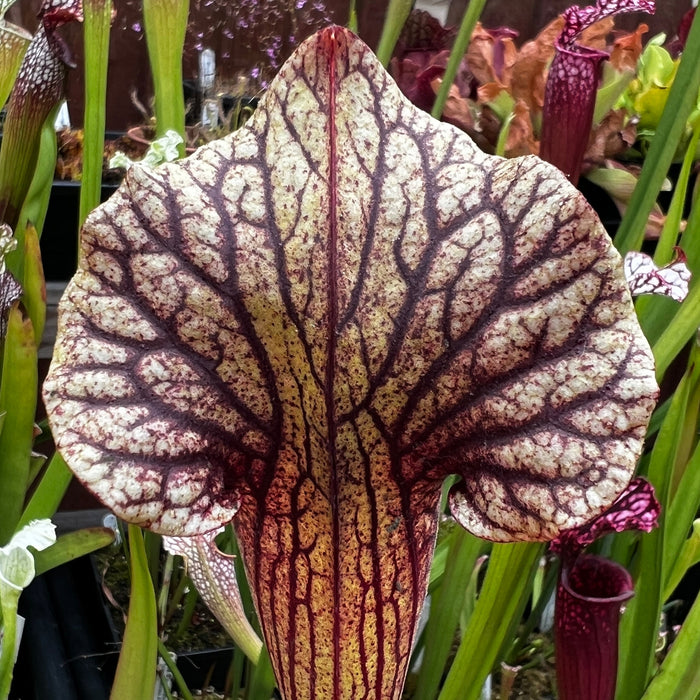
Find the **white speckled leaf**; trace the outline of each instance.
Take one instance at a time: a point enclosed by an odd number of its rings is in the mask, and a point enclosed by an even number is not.
[[[287,699],[399,698],[432,556],[441,483],[450,472],[463,476],[450,500],[455,517],[477,534],[499,540],[547,539],[590,518],[611,503],[631,478],[656,393],[652,355],[637,325],[619,258],[594,213],[557,170],[534,158],[507,161],[482,154],[462,132],[433,120],[406,101],[367,47],[345,30],[330,27],[304,43],[279,73],[247,127],[176,164],[130,172],[125,185],[85,223],[80,267],[61,304],[58,344],[44,395],[60,452],[82,481],[122,517],[174,536],[199,533],[233,518],[281,691]]]
[[[624,270],[632,296],[655,294],[669,297],[680,303],[687,297],[689,285],[692,275],[686,263],[686,256],[679,247],[673,260],[665,266],[658,267],[649,255],[636,251],[628,252],[624,259]]]
[[[223,528],[200,535],[185,537],[163,537],[164,550],[172,554],[181,556],[185,559],[187,572],[202,599],[212,613],[219,621],[238,647],[256,664],[259,659],[262,647],[262,642],[248,621],[244,609],[235,572],[234,557],[221,552],[215,541],[217,536]]]

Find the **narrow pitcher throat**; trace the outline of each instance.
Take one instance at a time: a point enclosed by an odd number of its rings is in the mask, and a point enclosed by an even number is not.
[[[366,465],[357,464],[353,474],[340,473],[336,512],[330,508],[331,501],[303,475],[291,488],[281,479],[274,480],[266,495],[275,506],[273,513],[251,499],[244,498],[235,522],[246,567],[272,661],[285,698],[307,698],[311,700],[379,698],[386,700],[399,699],[409,661],[415,630],[425,596],[438,522],[439,487],[432,499],[421,492],[402,494],[386,472],[382,477],[374,465],[371,478],[363,482],[360,474],[370,472]],[[339,548],[334,547],[332,533],[335,526],[339,531]]]

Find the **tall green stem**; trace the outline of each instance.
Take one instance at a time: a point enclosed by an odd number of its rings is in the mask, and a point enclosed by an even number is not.
[[[643,700],[695,700],[698,696],[698,690],[700,686],[700,665],[697,660],[700,656],[700,596],[695,601],[681,628],[678,638],[674,642],[661,667],[660,672],[655,675],[643,696]]]
[[[348,29],[356,33],[358,32],[358,23],[356,5],[356,0],[351,0],[350,3],[348,15]]]
[[[155,91],[156,136],[162,136],[169,130],[174,130],[185,139],[185,108],[182,81],[182,58],[189,6],[189,0],[144,0],[143,5],[144,24]],[[180,155],[184,155],[184,144],[179,145]]]
[[[0,412],[5,414],[3,428],[0,434],[0,528],[0,545],[5,545],[14,533],[21,516],[28,482],[33,436],[38,380],[35,337],[32,325],[17,305],[9,311],[2,367],[2,381],[0,385]]]
[[[112,11],[112,4],[110,0],[83,0],[84,20],[85,74],[85,102],[84,125],[83,166],[79,215],[79,227],[93,208],[99,205],[101,192],[104,139],[106,115],[107,72],[108,66],[110,26]]]
[[[467,49],[475,26],[487,1],[485,0],[471,0],[467,7],[442,80],[431,114],[435,118],[440,119],[444,109],[450,89],[455,79],[460,64]]]
[[[412,0],[390,0],[376,54],[377,57],[384,67],[388,66],[390,60],[402,29],[411,11],[413,4]]]
[[[24,240],[24,232],[29,223],[35,228],[38,236],[41,237],[47,213],[54,176],[57,157],[57,139],[55,125],[55,119],[58,109],[58,104],[48,116],[41,129],[38,158],[29,190],[23,202],[15,235],[20,246]],[[19,274],[21,270],[21,265],[15,269],[15,274]]]
[[[15,660],[15,652],[17,644],[17,616],[18,602],[21,591],[15,589],[7,584],[3,584],[0,599],[2,606],[2,628],[3,636],[0,648],[0,700],[4,700],[8,698],[12,679]]]
[[[149,570],[142,531],[136,525],[129,525],[128,529],[131,567],[131,588],[129,608],[123,642],[110,700],[152,700],[156,676],[156,666],[158,642],[157,627],[157,615],[155,594]]]

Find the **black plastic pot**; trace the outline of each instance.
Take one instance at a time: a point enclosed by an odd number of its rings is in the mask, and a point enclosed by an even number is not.
[[[67,281],[72,277],[76,269],[78,250],[78,231],[80,188],[80,182],[55,180],[52,187],[46,219],[40,243],[45,276],[48,281]],[[116,184],[103,184],[101,194],[101,201],[105,201],[117,188]]]
[[[26,621],[10,696],[11,700],[108,700],[119,656],[120,641],[107,606],[109,605],[101,591],[97,570],[90,557],[83,557],[37,577],[20,597],[20,613]],[[177,665],[188,687],[193,691],[210,685],[222,690],[232,660],[233,647],[178,654]]]
[[[107,700],[116,668],[119,650],[105,619],[101,597],[97,588],[90,560],[85,557],[59,567],[37,578],[22,594],[20,601],[20,613],[26,618],[18,662],[15,669],[11,698],[21,700]]]

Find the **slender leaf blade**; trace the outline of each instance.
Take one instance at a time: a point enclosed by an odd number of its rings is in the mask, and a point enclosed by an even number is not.
[[[144,24],[150,63],[154,81],[155,99],[156,134],[162,136],[172,129],[183,138],[183,144],[178,146],[179,154],[184,156],[185,120],[185,107],[182,86],[182,58],[190,0],[144,0],[143,5]]]
[[[38,233],[32,224],[28,224],[25,231],[24,238],[25,251],[24,260],[23,303],[33,327],[36,347],[40,345],[44,329],[46,317],[46,289]]]
[[[642,537],[639,546],[639,574],[635,589],[635,596],[630,602],[622,618],[620,663],[618,674],[617,697],[621,700],[634,700],[640,697],[652,673],[662,604],[662,596],[666,573],[664,569],[664,549],[669,521],[670,490],[678,447],[683,435],[684,419],[692,384],[697,380],[691,376],[698,373],[691,366],[675,392],[651,453],[648,475],[661,505],[658,528]]]
[[[643,169],[615,238],[615,245],[622,254],[632,250],[640,250],[648,217],[659,193],[678,145],[685,131],[688,118],[696,104],[700,85],[700,72],[696,69],[700,61],[700,16],[696,15],[686,42],[682,58],[667,100],[666,105],[648,153],[645,158]]]
[[[136,526],[130,524],[128,528],[129,535],[131,586],[127,619],[119,660],[110,696],[111,700],[152,700],[156,678],[156,666],[158,643],[156,601],[153,586],[148,567],[142,531]]]
[[[79,227],[83,224],[89,212],[100,204],[101,196],[104,140],[106,117],[107,74],[109,55],[109,42],[112,13],[112,0],[83,0],[84,24],[85,78],[85,99],[83,165],[80,196]]]
[[[36,519],[51,518],[58,508],[72,478],[72,473],[59,453],[55,453],[51,459],[47,468],[24,510],[18,524],[18,528],[23,526]]]
[[[31,454],[34,436],[34,422],[38,389],[37,348],[31,321],[25,318],[18,305],[14,305],[9,311],[2,366],[2,381],[0,385],[0,413],[5,414],[0,440],[0,535],[0,543],[6,544],[14,532],[20,519],[28,486]]]
[[[700,684],[700,666],[697,662],[700,655],[700,596],[695,601],[681,628],[679,633],[663,663],[644,694],[641,700],[697,700]]]
[[[475,700],[479,698],[486,678],[497,661],[499,653],[509,639],[509,634],[519,622],[528,598],[538,562],[543,552],[543,545],[531,543],[495,545],[489,561],[489,566],[477,604],[465,632],[451,668],[439,695],[438,700]]]
[[[475,563],[485,544],[465,531],[457,530],[453,534],[454,539],[450,548],[444,578],[439,588],[432,596],[430,615],[425,632],[425,646],[420,670],[414,695],[415,700],[432,700],[437,694],[453,642],[454,634],[458,624],[461,610],[464,604],[464,593],[474,569]]]
[[[101,527],[87,528],[64,534],[58,537],[55,543],[48,548],[34,554],[36,573],[38,575],[63,564],[107,546],[113,543],[115,536],[112,529]]]

